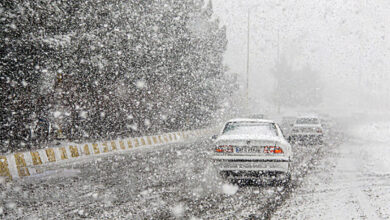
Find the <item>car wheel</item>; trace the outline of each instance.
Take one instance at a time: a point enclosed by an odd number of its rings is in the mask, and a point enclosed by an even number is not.
[[[289,187],[291,185],[292,175],[292,168],[291,161],[288,165],[288,171],[286,175],[284,180],[283,181],[283,185]]]
[[[287,188],[291,186],[291,173],[287,173],[283,179],[280,179],[278,180],[276,185],[279,186],[283,186]]]
[[[290,172],[288,173],[287,174],[285,180],[285,182],[289,184],[291,182],[292,178],[292,176]]]
[[[291,174],[289,173],[285,174],[281,174],[284,176],[282,177],[280,177],[270,181],[269,184],[271,184],[273,186],[280,186],[289,187],[291,182]]]

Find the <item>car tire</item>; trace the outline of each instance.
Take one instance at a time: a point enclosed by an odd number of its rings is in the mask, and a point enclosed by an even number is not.
[[[290,173],[291,172],[287,173],[286,177],[285,182],[289,184],[291,182],[292,178],[292,174]]]
[[[318,142],[319,145],[323,145],[324,143],[322,135],[321,137],[319,137],[317,142]]]
[[[272,180],[270,184],[273,186],[280,186],[289,187],[291,184],[291,173],[286,173],[288,174],[283,174],[286,176],[283,178]]]
[[[288,171],[286,175],[286,177],[283,181],[283,185],[287,187],[289,187],[291,185],[292,179],[292,168],[291,161],[288,165]]]

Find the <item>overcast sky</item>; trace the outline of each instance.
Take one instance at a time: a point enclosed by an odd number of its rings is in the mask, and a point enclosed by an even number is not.
[[[279,32],[279,43],[280,53],[286,55],[296,68],[308,64],[320,73],[324,81],[324,87],[326,92],[325,103],[342,106],[346,105],[362,106],[368,102],[375,103],[386,101],[390,103],[389,89],[390,77],[390,1],[386,0],[312,0],[308,1],[292,0],[212,0],[215,13],[220,20],[222,25],[226,25],[228,37],[228,49],[225,56],[225,61],[231,72],[240,74],[241,81],[245,81],[246,71],[247,33],[248,10],[250,7],[250,66],[249,70],[250,92],[251,97],[267,96],[271,93],[275,83],[270,71],[277,59],[278,37]],[[267,91],[260,94],[259,90]]]

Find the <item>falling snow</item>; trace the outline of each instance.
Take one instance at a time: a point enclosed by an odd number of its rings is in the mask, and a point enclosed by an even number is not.
[[[388,185],[390,173],[390,88],[390,40],[390,3],[386,0],[248,1],[226,0],[162,0],[140,1],[136,0],[78,1],[27,0],[21,1],[5,0],[0,2],[0,106],[0,219],[269,219],[390,219],[390,193]],[[239,129],[239,124],[223,125],[232,121],[251,121],[244,135],[227,137],[222,134]],[[272,135],[260,135],[252,123],[269,124]],[[297,118],[315,115],[319,123],[299,124]],[[281,182],[278,177],[288,177]]]

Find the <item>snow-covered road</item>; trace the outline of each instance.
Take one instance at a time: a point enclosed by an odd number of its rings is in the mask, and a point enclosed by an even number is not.
[[[81,161],[44,167],[44,172],[38,176],[20,181],[0,184],[2,191],[1,195],[0,212],[1,217],[5,219],[13,219],[17,218],[26,219],[73,219],[77,218],[120,219],[173,219],[177,218],[190,219],[239,219],[251,217],[256,218],[269,218],[284,202],[289,200],[289,195],[305,179],[305,175],[317,162],[321,157],[326,156],[323,151],[330,146],[336,149],[340,139],[335,136],[324,146],[294,146],[295,155],[293,176],[294,180],[292,188],[284,188],[280,186],[272,186],[251,184],[239,187],[227,183],[219,178],[208,158],[208,153],[213,147],[209,140],[199,140],[191,142],[156,147],[142,148],[129,152],[107,155]]]
[[[367,124],[355,126],[347,132],[349,139],[344,143],[338,146],[336,145],[330,147],[326,157],[304,181],[302,185],[292,196],[275,214],[273,219],[390,219],[390,127],[390,123],[369,123]]]

